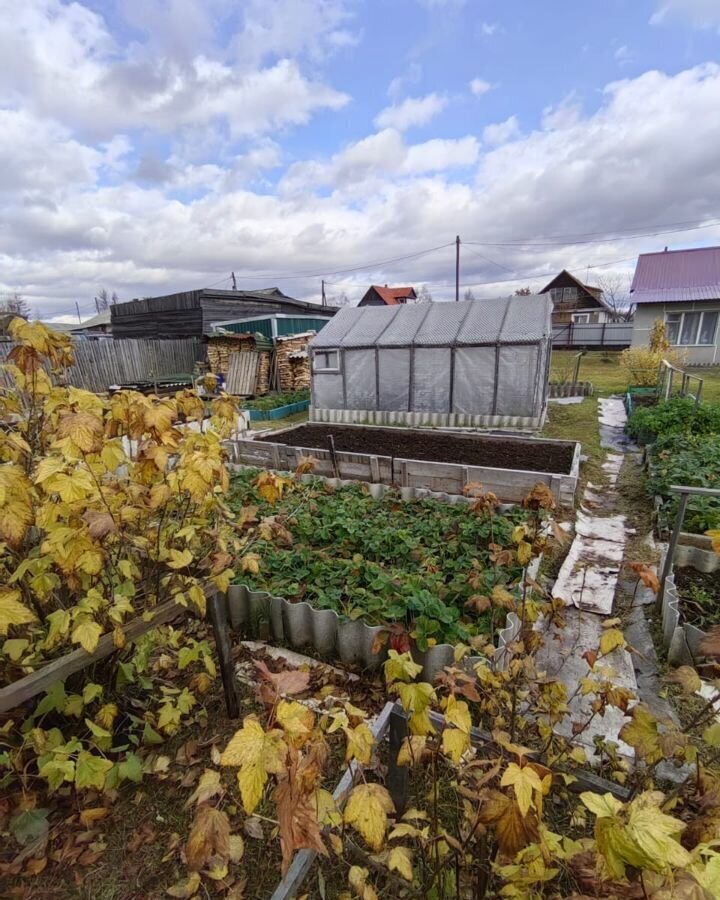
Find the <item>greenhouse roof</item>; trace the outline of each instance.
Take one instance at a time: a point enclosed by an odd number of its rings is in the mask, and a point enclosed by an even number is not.
[[[333,347],[357,348],[375,346],[384,347],[510,344],[527,344],[545,340],[550,336],[552,304],[549,294],[508,297],[490,300],[472,300],[455,303],[435,303],[404,305],[389,307],[372,306],[341,309],[312,341],[312,348]]]

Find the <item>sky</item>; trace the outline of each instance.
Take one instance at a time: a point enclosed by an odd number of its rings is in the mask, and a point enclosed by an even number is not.
[[[19,293],[44,320],[92,316],[95,296],[103,287],[123,300],[212,286],[230,289],[233,270],[242,290],[277,286],[292,297],[319,302],[323,277],[329,298],[358,302],[370,283],[425,285],[435,300],[454,300],[455,236],[461,237],[461,289],[481,298],[504,295],[519,287],[541,288],[563,267],[589,283],[627,281],[639,252],[720,244],[720,0],[249,0],[0,0],[0,295]]]

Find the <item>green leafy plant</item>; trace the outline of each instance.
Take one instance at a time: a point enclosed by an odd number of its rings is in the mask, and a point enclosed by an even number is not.
[[[677,434],[698,435],[720,434],[720,404],[695,403],[691,398],[679,398],[663,401],[654,406],[637,408],[629,418],[626,429],[631,437],[640,439],[645,443],[651,443],[655,440]]]
[[[295,403],[305,401],[310,399],[310,390],[299,390],[297,391],[276,393],[243,402],[243,408],[252,410],[267,411]]]

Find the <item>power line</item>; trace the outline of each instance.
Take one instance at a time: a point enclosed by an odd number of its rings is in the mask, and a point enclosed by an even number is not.
[[[512,241],[502,242],[475,241],[469,240],[462,243],[479,246],[514,247],[531,247],[564,246],[616,242],[622,240],[630,240],[711,228],[720,226],[720,219],[709,223],[688,225],[684,227],[671,227],[660,230],[620,234],[604,237],[597,237],[581,240],[575,240],[568,236],[564,238],[557,236],[554,240],[542,241],[535,241],[531,239],[517,239]],[[598,236],[609,232],[598,232]]]
[[[350,267],[311,273],[298,273],[282,275],[267,273],[253,273],[243,274],[243,278],[249,279],[251,278],[272,280],[273,281],[303,278],[321,278],[326,275],[335,275],[374,268],[396,262],[417,258],[439,250],[454,246],[455,242],[453,241],[448,243],[419,251],[414,253],[378,261],[368,262]]]

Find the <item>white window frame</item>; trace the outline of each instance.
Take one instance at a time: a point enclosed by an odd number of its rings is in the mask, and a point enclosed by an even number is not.
[[[316,373],[332,373],[336,374],[340,372],[340,358],[338,349],[317,349],[313,351],[313,371]],[[318,361],[321,356],[327,358],[322,366]],[[330,361],[334,358],[334,364]]]
[[[717,336],[718,322],[720,319],[720,311],[716,310],[685,310],[676,312],[668,311],[665,312],[665,324],[667,329],[670,317],[675,316],[679,317],[677,336],[677,341],[671,342],[673,346],[682,347],[711,347],[715,345]],[[685,315],[698,315],[698,325],[694,336],[695,340],[689,343],[679,343],[683,332],[685,319]],[[709,342],[698,343],[698,338],[702,330],[705,315],[716,315],[716,321],[715,329]]]
[[[591,313],[577,313],[572,315],[573,324],[591,324]]]

